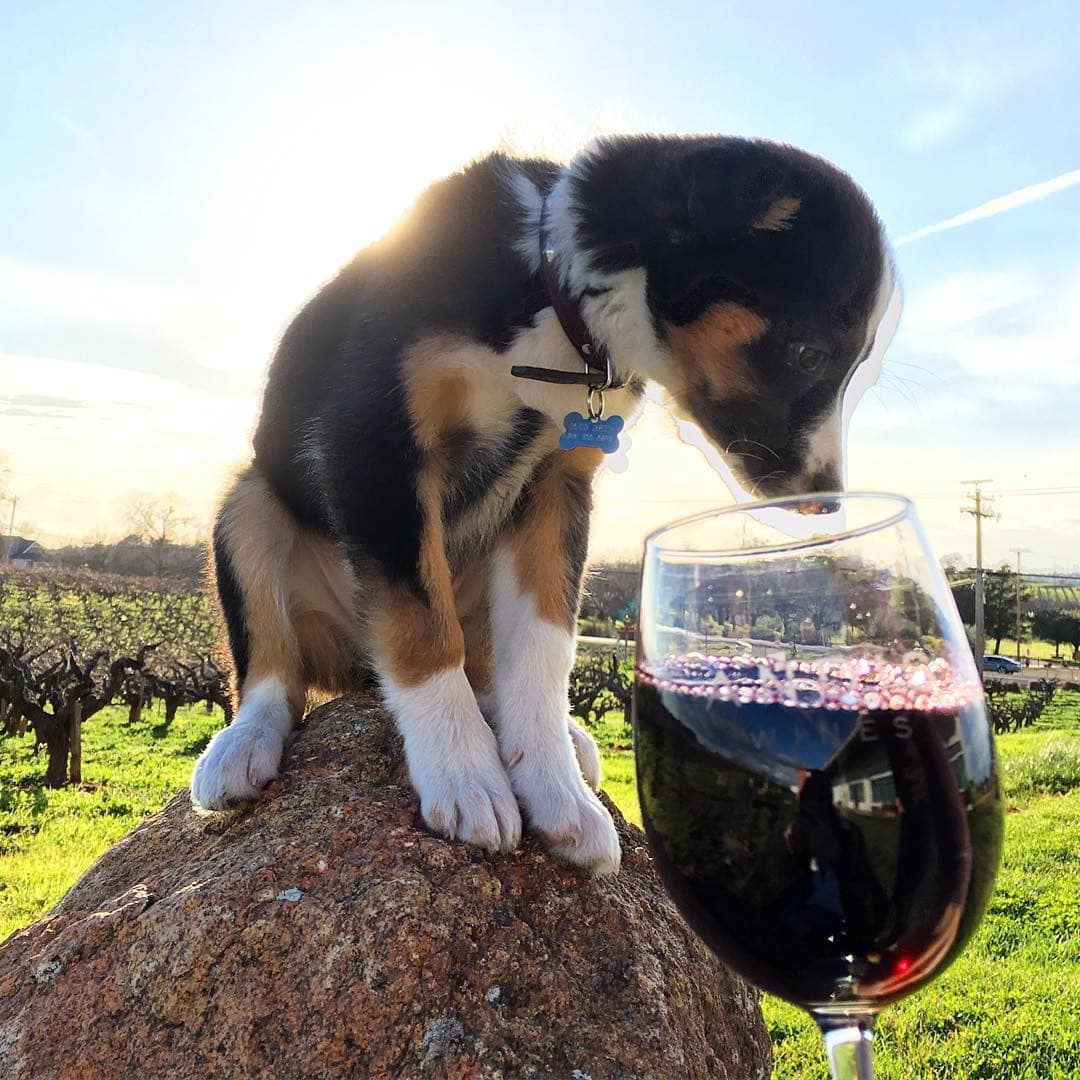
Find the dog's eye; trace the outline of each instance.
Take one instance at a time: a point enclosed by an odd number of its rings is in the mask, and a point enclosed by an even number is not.
[[[795,343],[790,347],[789,358],[789,364],[802,375],[815,376],[820,374],[828,364],[831,358],[828,352],[803,343]]]

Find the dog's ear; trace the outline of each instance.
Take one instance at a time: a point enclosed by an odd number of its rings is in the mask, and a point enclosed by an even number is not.
[[[687,224],[691,232],[708,237],[733,236],[789,230],[795,225],[802,202],[795,178],[776,154],[753,144],[733,141],[714,146],[694,148],[677,164],[678,186],[683,197]]]

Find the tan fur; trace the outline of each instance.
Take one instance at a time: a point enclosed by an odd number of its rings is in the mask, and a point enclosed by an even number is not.
[[[446,434],[467,421],[469,385],[466,375],[459,371],[444,371],[439,362],[444,354],[446,343],[441,339],[432,339],[413,349],[405,364],[409,412],[417,440],[424,449],[434,449]]]
[[[323,695],[340,695],[354,689],[349,678],[353,665],[354,649],[337,628],[321,613],[303,609],[293,612],[293,625],[299,644],[303,665],[304,680],[309,690],[308,697],[310,703],[313,697],[312,690],[321,691]]]
[[[402,686],[416,686],[444,670],[464,664],[464,636],[456,618],[449,623],[434,616],[432,610],[406,587],[387,585],[378,590],[372,623],[373,645],[378,663]]]
[[[290,704],[297,719],[312,696],[305,689],[336,693],[347,691],[354,656],[361,651],[364,633],[358,613],[362,605],[361,591],[342,552],[328,540],[301,531],[258,473],[252,470],[241,476],[224,502],[222,522],[228,554],[242,597],[250,651],[247,678],[240,694],[272,674],[284,677]]]
[[[304,690],[299,647],[289,614],[288,567],[299,534],[295,522],[270,491],[264,479],[255,470],[249,470],[238,479],[223,504],[221,525],[231,566],[242,595],[250,649],[247,677],[240,694],[273,674],[284,679],[290,706],[298,718],[304,707]]]
[[[500,365],[492,351],[467,340],[446,335],[428,337],[411,348],[405,358],[402,368],[411,420],[419,443],[427,449],[436,448],[443,437],[455,427],[466,424],[479,435],[496,434],[513,409],[513,402],[505,376],[500,378]]]
[[[397,586],[384,586],[376,595],[372,645],[391,676],[402,686],[415,686],[446,668],[464,664],[464,636],[457,616],[453,583],[446,555],[441,502],[442,480],[441,471],[435,462],[429,461],[419,470],[417,492],[423,516],[419,563],[420,579],[427,594],[426,604],[410,590]]]
[[[751,225],[751,230],[786,231],[793,227],[794,221],[801,206],[801,198],[794,196],[785,196],[778,199],[758,218]]]
[[[564,543],[564,533],[572,508],[566,503],[564,479],[567,472],[579,473],[590,479],[602,462],[603,452],[596,448],[582,448],[560,453],[553,459],[551,467],[537,482],[532,491],[532,504],[529,514],[509,535],[506,542],[513,553],[515,576],[522,590],[533,595],[539,617],[555,625],[574,631],[578,599],[571,576],[573,572]]]
[[[465,673],[475,693],[487,693],[491,691],[494,661],[491,631],[488,576],[490,568],[486,560],[471,565],[463,572],[455,576],[455,598],[457,614],[463,632],[465,655]]]
[[[713,305],[698,319],[683,326],[665,325],[673,360],[683,386],[688,388],[703,384],[709,386],[721,397],[746,395],[754,393],[756,384],[750,367],[739,350],[764,334],[768,328],[768,322],[756,313],[734,302],[727,301]]]

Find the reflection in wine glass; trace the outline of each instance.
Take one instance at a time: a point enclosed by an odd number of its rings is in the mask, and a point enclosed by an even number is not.
[[[950,593],[929,552],[910,502],[894,496],[837,495],[835,512],[815,519],[815,533],[790,535],[783,525],[799,500],[743,507],[690,519],[650,537],[643,574],[634,705],[635,749],[644,825],[662,879],[686,919],[713,951],[752,982],[808,1009],[822,1028],[835,1077],[870,1077],[870,1030],[879,1008],[923,984],[958,954],[982,915],[997,866],[1002,822],[993,751],[979,680]]]

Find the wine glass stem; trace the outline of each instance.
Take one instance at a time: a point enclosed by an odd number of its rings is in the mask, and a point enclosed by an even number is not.
[[[823,1032],[833,1080],[873,1080],[872,1047],[872,1032],[869,1027],[857,1026],[830,1029]]]

